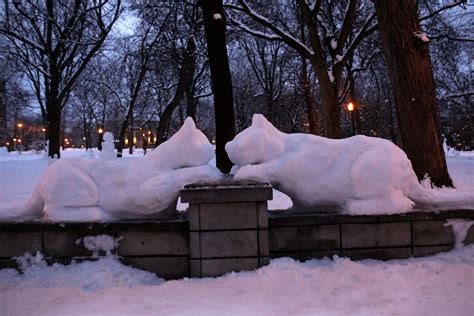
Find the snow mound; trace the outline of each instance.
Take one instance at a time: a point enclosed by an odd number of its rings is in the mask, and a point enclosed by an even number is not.
[[[51,221],[104,221],[126,219],[163,218],[176,211],[175,207],[181,188],[185,185],[193,182],[215,180],[221,177],[220,171],[208,164],[214,154],[213,147],[203,133],[198,130],[190,117],[178,132],[148,155],[130,160],[97,160],[79,157],[60,159],[50,164],[41,177],[29,201],[24,205],[13,209],[8,204],[0,213],[4,220],[28,220],[41,217]]]
[[[299,210],[310,207],[325,211],[329,210],[352,214],[402,213],[412,210],[415,203],[420,207],[474,206],[474,193],[450,192],[424,189],[419,183],[406,154],[398,147],[389,141],[383,139],[359,135],[345,139],[332,139],[306,134],[286,134],[279,131],[260,114],[255,114],[251,126],[236,136],[234,140],[226,144],[226,150],[231,160],[237,165],[235,177],[239,179],[248,179],[269,182],[278,190],[291,197],[295,209]]]
[[[120,263],[119,259],[114,256],[109,256],[101,257],[95,261],[86,261],[78,263],[73,262],[69,265],[55,264],[48,266],[43,259],[43,255],[38,253],[34,256],[26,252],[25,255],[17,259],[22,262],[28,262],[22,266],[22,273],[18,273],[16,270],[10,269],[0,270],[0,285],[3,290],[14,289],[40,289],[57,287],[63,290],[73,287],[79,288],[85,292],[97,292],[104,289],[123,286],[129,288],[141,285],[149,286],[162,284],[164,280],[158,277],[153,273],[126,266]]]
[[[9,156],[9,153],[7,147],[0,147],[0,157],[5,157]]]

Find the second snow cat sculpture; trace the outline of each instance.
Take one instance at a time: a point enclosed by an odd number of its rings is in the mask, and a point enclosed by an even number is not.
[[[30,199],[12,219],[22,220],[42,217],[47,220],[56,221],[104,221],[124,219],[162,218],[169,210],[173,211],[181,189],[184,185],[197,181],[206,181],[219,179],[221,175],[219,171],[208,163],[214,155],[214,149],[204,134],[197,129],[192,119],[188,118],[178,132],[144,157],[112,160],[101,160],[86,158],[63,158],[52,163],[43,174]]]
[[[474,195],[453,190],[444,196],[442,192],[423,188],[419,183],[406,154],[398,147],[389,141],[379,138],[369,137],[360,135],[345,139],[332,139],[306,134],[286,134],[278,130],[260,114],[254,114],[251,126],[236,136],[234,140],[226,144],[226,150],[230,158],[237,166],[235,178],[269,182],[277,189],[291,197],[294,210],[307,209],[325,211],[329,210],[343,213],[357,214],[398,213],[410,211],[414,206],[435,207],[460,202],[472,206],[474,202]]]

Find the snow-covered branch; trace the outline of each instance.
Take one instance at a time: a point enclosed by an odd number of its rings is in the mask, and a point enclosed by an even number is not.
[[[283,38],[282,37],[275,34],[272,34],[266,33],[252,29],[250,27],[231,16],[229,16],[231,22],[235,24],[238,28],[254,36],[265,39],[270,40],[280,40]]]
[[[238,0],[240,5],[242,6],[242,10],[249,16],[257,22],[266,27],[276,34],[276,35],[281,37],[281,39],[291,47],[297,51],[303,56],[308,57],[314,54],[314,52],[310,48],[305,45],[292,35],[288,33],[279,27],[273,24],[270,20],[263,16],[259,14],[251,8],[245,0]]]
[[[434,11],[429,14],[422,17],[420,17],[420,21],[422,21],[430,18],[444,11],[452,8],[466,3],[468,1],[466,0],[459,0],[451,3],[447,4],[440,8]]]

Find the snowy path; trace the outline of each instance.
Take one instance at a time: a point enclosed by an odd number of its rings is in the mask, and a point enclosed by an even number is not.
[[[474,245],[455,251],[431,257],[383,262],[372,260],[353,262],[344,258],[316,260],[300,263],[287,258],[272,260],[270,265],[253,272],[233,273],[220,278],[192,279],[164,282],[152,274],[123,266],[111,257],[105,257],[96,262],[87,262],[72,266],[32,267],[23,276],[11,270],[0,270],[0,315],[13,315],[163,315],[175,314],[184,315],[386,315],[471,315],[474,310]]]

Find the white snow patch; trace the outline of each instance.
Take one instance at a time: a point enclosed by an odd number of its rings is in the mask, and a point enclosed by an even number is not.
[[[9,153],[7,147],[0,147],[0,157],[5,157],[9,155]]]
[[[415,37],[419,39],[423,42],[425,43],[429,43],[430,41],[429,37],[424,33],[419,31],[417,31],[413,33]]]
[[[92,251],[94,257],[99,257],[99,251],[103,251],[107,255],[111,255],[113,250],[117,249],[119,242],[123,239],[122,237],[114,238],[113,236],[102,234],[103,235],[91,236],[85,236],[84,238],[76,240],[76,244],[80,244],[82,242],[84,246],[87,250]]]
[[[470,220],[462,219],[449,219],[444,225],[445,227],[449,227],[448,226],[452,227],[453,232],[455,236],[455,249],[459,249],[460,248],[464,245],[464,241],[467,235],[470,228],[474,223],[474,221]]]
[[[13,258],[16,260],[20,270],[24,272],[33,267],[38,267],[43,268],[47,267],[47,264],[44,258],[43,254],[38,251],[35,255],[31,255],[33,254],[26,252],[24,255]]]
[[[216,20],[222,20],[222,18],[223,18],[221,14],[217,13],[216,13],[214,14],[213,15],[213,19]]]

